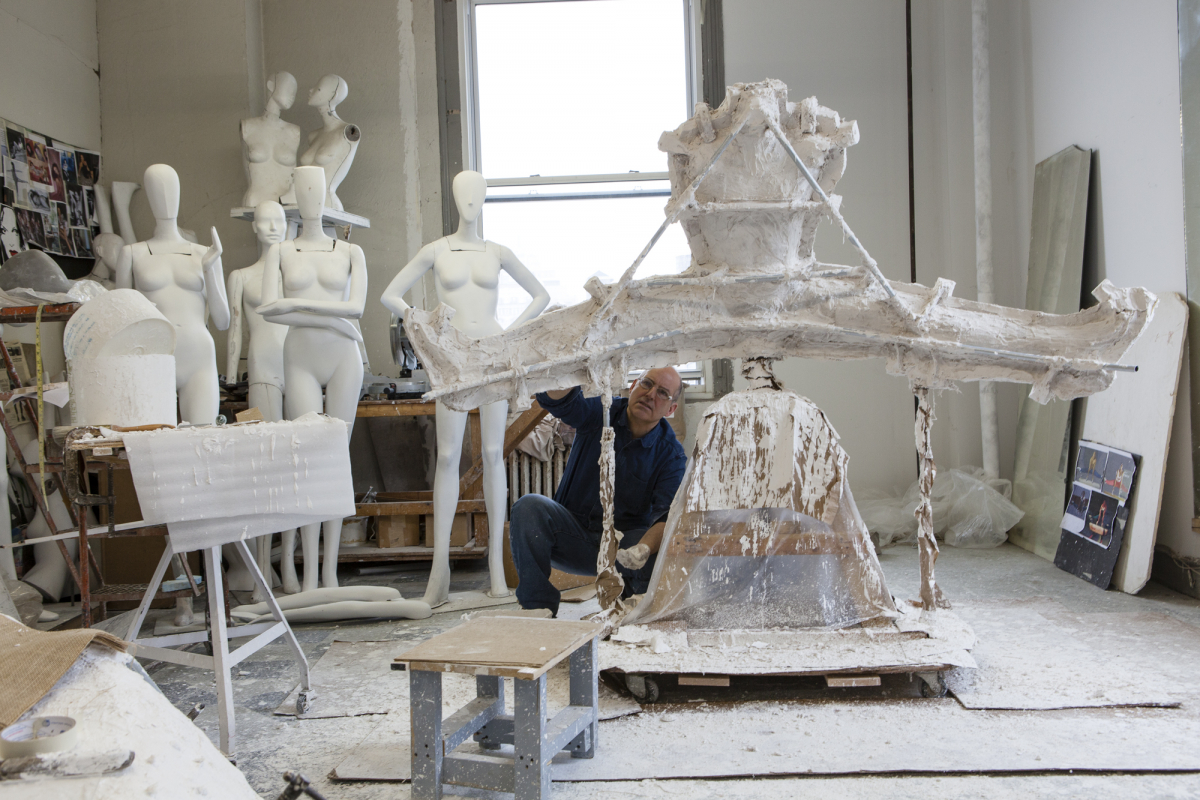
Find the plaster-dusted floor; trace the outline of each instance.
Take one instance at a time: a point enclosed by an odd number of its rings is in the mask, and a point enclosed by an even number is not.
[[[934,741],[977,713],[983,726],[1000,721],[1030,737],[1022,742],[995,741],[995,760],[982,745],[956,763],[952,746],[918,767],[925,774],[831,777],[784,776],[761,779],[599,781],[555,784],[555,797],[577,800],[602,797],[691,798],[790,796],[911,798],[915,797],[1190,797],[1200,795],[1200,748],[1193,760],[1188,754],[1189,731],[1200,728],[1200,690],[1187,685],[1175,689],[1182,706],[1172,709],[1099,708],[1082,711],[966,711],[954,700],[918,701],[916,685],[903,676],[886,676],[878,689],[828,690],[819,681],[799,678],[735,679],[730,689],[678,687],[664,680],[662,703],[647,707],[643,715],[664,738],[679,745],[659,749],[677,761],[687,761],[689,730],[687,720],[702,701],[736,721],[743,712],[749,723],[764,710],[763,701],[789,701],[792,709],[811,706],[811,720],[831,714],[862,715],[908,728],[908,709],[927,709],[922,703],[944,704],[953,725],[928,732]],[[238,703],[238,764],[263,797],[276,797],[284,769],[299,769],[333,800],[337,798],[408,798],[408,784],[332,781],[326,776],[380,727],[380,715],[300,720],[272,714],[296,683],[284,645],[275,642],[240,665],[233,680]],[[1010,545],[986,552],[943,549],[937,576],[950,600],[985,609],[992,602],[1046,605],[1080,615],[1103,614],[1125,636],[1139,633],[1119,628],[1131,613],[1167,615],[1186,641],[1163,656],[1160,673],[1151,677],[1168,688],[1185,681],[1169,681],[1194,669],[1171,656],[1200,649],[1200,602],[1151,583],[1139,597],[1101,591]],[[1175,754],[1172,759],[1119,757],[1087,760],[1095,768],[1134,772],[1168,766],[1183,772],[1148,774],[1054,774],[1055,756],[1071,760],[1079,748],[1095,749],[1086,729],[1090,721],[1100,728],[1138,736],[1141,725]],[[312,663],[336,640],[417,642],[458,622],[459,615],[444,614],[420,621],[297,626],[297,632]],[[176,706],[185,710],[200,701],[209,705],[196,722],[216,739],[215,692],[208,674],[176,665],[154,665],[148,670]],[[914,597],[918,575],[914,548],[885,549],[880,558],[893,594]],[[861,769],[898,760],[887,758],[888,743],[878,739],[879,724],[862,728],[862,741],[854,741],[856,727],[842,728],[828,746],[850,746],[862,753]],[[343,582],[396,586],[407,598],[423,592],[423,569],[415,565],[361,577],[344,570]],[[760,731],[748,723],[742,740],[728,744],[740,753],[754,753],[758,745],[780,748],[779,731]],[[481,563],[454,569],[452,591],[484,587],[488,579]],[[1015,751],[1028,751],[1035,742],[1049,751],[1022,753],[1031,775],[989,774],[1013,768]],[[797,732],[797,750],[822,747],[821,731]],[[1072,728],[1066,716],[1078,721],[1079,740],[1051,734]],[[933,778],[929,765],[952,774]],[[665,774],[647,761],[645,774]],[[730,757],[731,762],[756,760]],[[487,796],[464,791],[462,796]]]

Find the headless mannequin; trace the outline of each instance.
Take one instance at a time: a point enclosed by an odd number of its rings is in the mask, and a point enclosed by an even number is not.
[[[326,195],[323,203],[328,208],[339,211],[344,210],[336,191],[347,173],[354,158],[361,135],[358,127],[342,120],[336,113],[336,107],[348,95],[348,86],[343,79],[335,75],[327,75],[310,91],[308,105],[316,107],[322,119],[322,128],[309,134],[307,148],[300,158],[300,165],[320,167],[325,172]]]
[[[231,314],[231,321],[227,343],[227,375],[232,383],[237,380],[242,350],[243,318],[249,333],[248,362],[249,383],[248,404],[250,408],[258,408],[267,422],[284,420],[283,410],[284,368],[283,359],[284,340],[290,328],[270,321],[256,312],[261,303],[262,278],[266,254],[271,246],[285,240],[288,226],[283,206],[269,199],[257,205],[253,224],[260,250],[259,260],[251,266],[231,272],[228,279],[228,296]],[[255,602],[261,601],[262,588],[251,579],[240,558],[231,550],[224,554],[231,566],[229,580],[230,587],[236,589],[234,572],[246,572],[245,588],[253,588]],[[270,579],[272,573],[270,555],[272,535],[263,535],[256,540],[256,559],[262,573]],[[284,592],[293,593],[300,590],[293,560],[284,559],[281,565]],[[291,540],[290,550],[294,552],[295,530],[283,533],[285,541]]]
[[[248,181],[248,187],[242,202],[243,206],[257,208],[263,201],[275,201],[289,204],[295,202],[292,186],[292,172],[296,164],[301,132],[298,126],[280,119],[280,111],[291,108],[294,102],[297,90],[296,80],[289,72],[281,71],[272,76],[267,83],[269,96],[263,116],[242,120],[240,128],[243,144],[244,163]]]
[[[135,288],[147,296],[177,329],[177,345],[175,350],[176,380],[182,420],[195,424],[213,424],[218,413],[219,393],[215,346],[206,324],[209,314],[219,331],[229,328],[230,314],[225,292],[221,259],[221,245],[216,229],[212,229],[212,246],[208,248],[189,242],[180,234],[176,219],[179,205],[179,182],[177,173],[168,165],[156,164],[147,168],[144,177],[145,190],[156,221],[155,233],[152,239],[123,247],[118,260],[115,281],[118,288]]]
[[[360,319],[365,305],[367,282],[365,258],[360,247],[328,237],[321,228],[326,188],[324,171],[318,167],[298,167],[293,176],[303,227],[296,239],[271,246],[265,258],[259,315],[290,327],[284,342],[285,416],[292,420],[310,412],[324,413],[345,421],[352,431],[363,377],[363,366],[358,347],[361,336],[348,319]],[[337,587],[337,558],[342,522],[341,518],[301,528],[304,561],[303,590],[317,589],[317,546],[322,531],[325,535],[322,586]],[[282,563],[294,562],[294,539],[290,550],[286,536]]]
[[[402,295],[432,268],[439,300],[456,310],[451,325],[476,339],[503,331],[496,318],[499,272],[505,271],[533,297],[526,309],[510,327],[517,327],[538,315],[549,302],[549,294],[534,275],[505,247],[483,240],[478,233],[478,220],[486,195],[486,181],[479,172],[463,171],[453,180],[453,194],[461,218],[457,232],[425,246],[396,276],[381,297],[383,305],[400,317],[409,308]],[[449,540],[459,497],[459,463],[467,414],[446,408],[440,401],[436,404],[437,460],[434,482],[434,559],[425,599],[433,608],[446,602],[449,594]],[[492,597],[509,595],[503,572],[503,530],[507,489],[503,458],[503,445],[507,415],[507,402],[497,402],[480,407],[485,507],[489,518],[489,567]]]
[[[93,237],[92,246],[95,258],[92,272],[87,277],[100,283],[110,290],[116,287],[112,279],[115,272],[121,249],[126,243],[120,236],[113,231],[112,215],[107,186],[97,182],[94,187],[94,191],[101,232]]]

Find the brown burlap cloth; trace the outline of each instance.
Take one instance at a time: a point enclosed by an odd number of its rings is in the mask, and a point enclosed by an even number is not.
[[[125,642],[109,633],[99,630],[79,629],[49,632],[43,632],[32,629],[4,615],[0,615],[0,728],[10,725],[44,696],[70,668],[89,644],[95,642],[121,651],[125,651]]]

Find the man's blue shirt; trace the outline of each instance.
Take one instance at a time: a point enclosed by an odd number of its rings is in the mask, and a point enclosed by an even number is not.
[[[628,399],[614,397],[610,410],[610,421],[615,433],[615,463],[614,524],[619,531],[627,531],[647,528],[665,519],[684,475],[687,460],[683,448],[665,418],[639,440],[632,437],[626,413]],[[550,413],[575,428],[577,432],[562,479],[554,499],[573,513],[585,528],[600,533],[603,525],[603,510],[599,496],[601,437],[603,426],[603,405],[600,397],[586,398],[578,386],[561,400],[554,400],[544,393],[535,395],[539,404]]]

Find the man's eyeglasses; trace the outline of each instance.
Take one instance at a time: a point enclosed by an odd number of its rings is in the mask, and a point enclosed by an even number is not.
[[[657,402],[670,402],[673,398],[672,393],[656,383],[651,379],[644,377],[638,380],[638,385],[647,392],[652,394]]]

